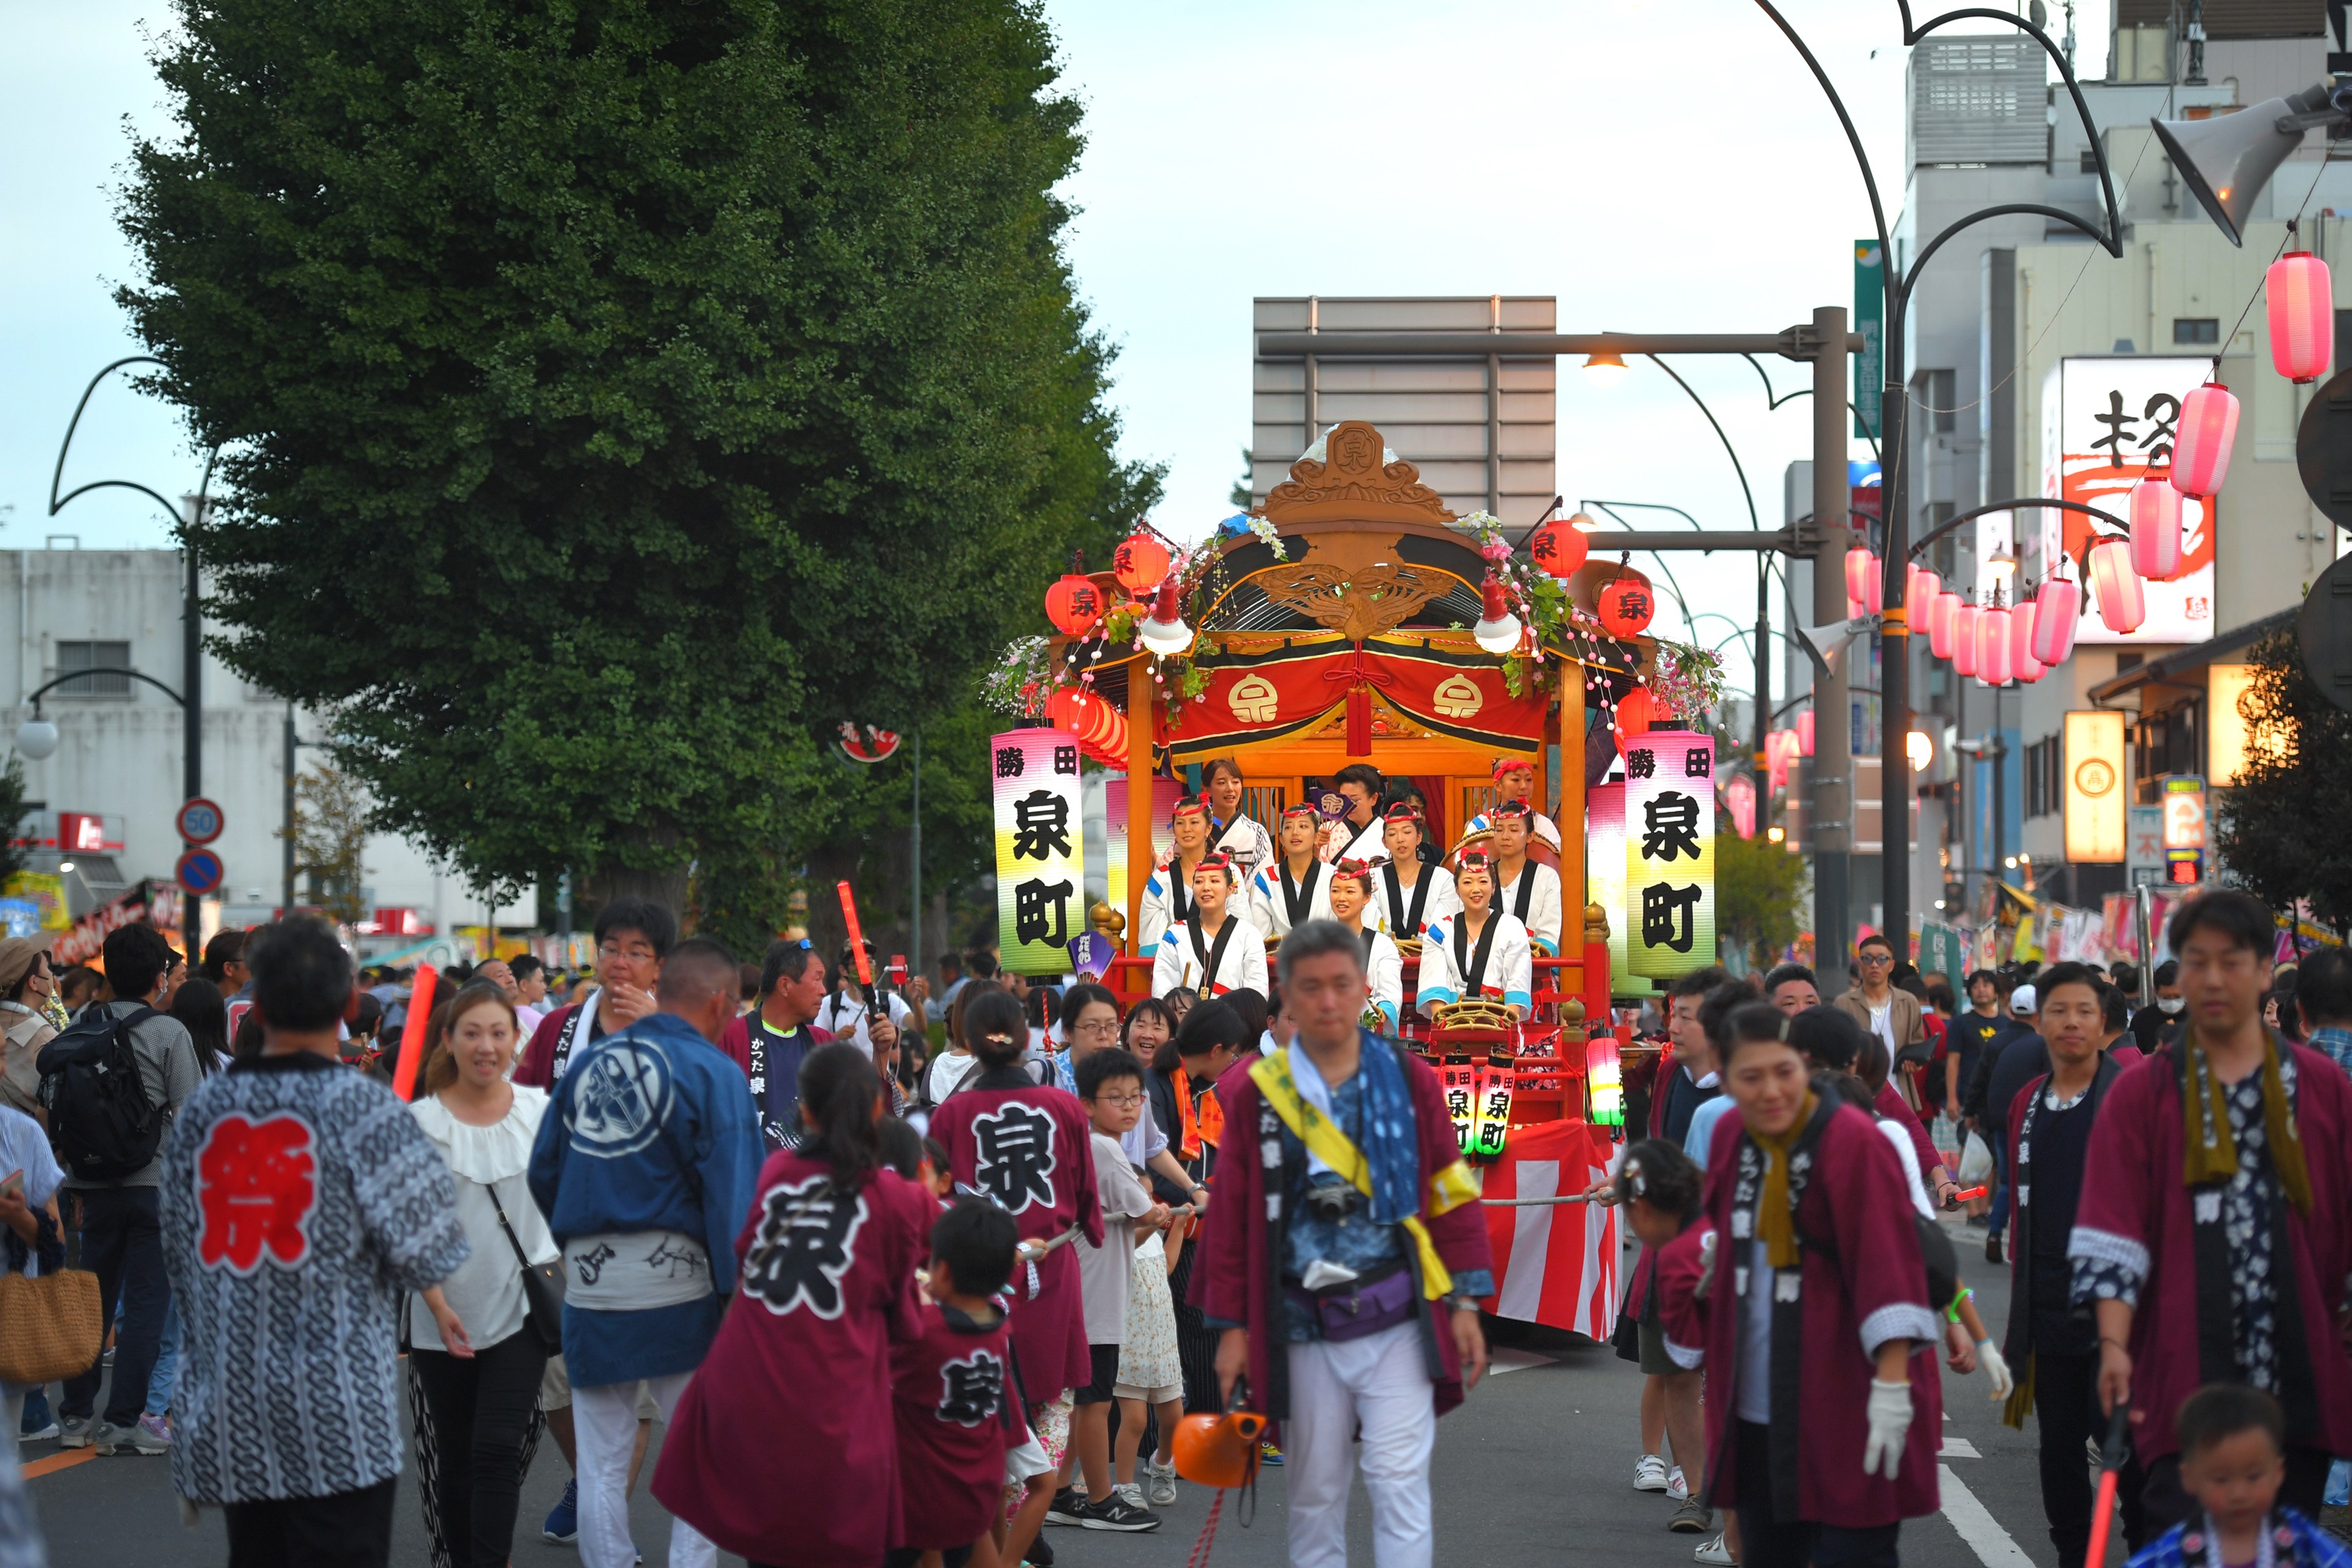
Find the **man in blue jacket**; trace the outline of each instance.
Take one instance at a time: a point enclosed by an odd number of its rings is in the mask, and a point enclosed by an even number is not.
[[[532,1155],[529,1184],[564,1253],[563,1350],[573,1390],[581,1557],[586,1568],[630,1568],[636,1555],[628,1533],[626,1479],[637,1430],[635,1384],[646,1379],[666,1421],[716,1333],[735,1279],[734,1240],[752,1201],[764,1150],[740,1071],[715,1045],[735,1014],[739,984],[736,961],[720,942],[700,936],[680,943],[664,960],[656,991],[658,1011],[577,1054],[557,1085]],[[684,1521],[673,1521],[670,1568],[710,1568],[716,1548]]]

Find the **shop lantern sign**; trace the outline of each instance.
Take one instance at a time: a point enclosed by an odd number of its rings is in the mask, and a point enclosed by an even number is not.
[[[1628,743],[1625,752],[1625,905],[1631,973],[1654,979],[1670,979],[1712,964],[1717,955],[1715,898],[1715,754],[1712,736],[1683,731],[1653,731]]]
[[[1060,974],[1070,969],[1069,941],[1084,930],[1084,838],[1078,740],[1064,730],[1036,727],[1001,733],[991,740],[1002,968],[1030,974]]]
[[[1608,924],[1609,973],[1615,977],[1631,975],[1627,931],[1625,818],[1626,784],[1619,782],[1588,786],[1586,836],[1588,899],[1603,910]]]

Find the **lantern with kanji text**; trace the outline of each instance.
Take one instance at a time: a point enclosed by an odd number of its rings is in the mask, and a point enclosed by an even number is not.
[[[1087,576],[1073,573],[1065,574],[1046,591],[1045,606],[1050,621],[1067,637],[1079,637],[1096,625],[1108,608],[1102,589]]]
[[[1575,528],[1570,520],[1555,518],[1542,524],[1529,537],[1528,544],[1530,555],[1536,565],[1550,576],[1565,580],[1583,565],[1589,554],[1590,543],[1584,533]]]
[[[1613,637],[1622,638],[1637,636],[1652,623],[1655,610],[1654,594],[1648,579],[1627,569],[1602,587],[1598,597],[1598,616],[1604,628]]]
[[[1168,575],[1171,559],[1169,550],[1153,533],[1139,530],[1120,543],[1113,555],[1113,569],[1116,579],[1129,593],[1140,597],[1155,589]]]

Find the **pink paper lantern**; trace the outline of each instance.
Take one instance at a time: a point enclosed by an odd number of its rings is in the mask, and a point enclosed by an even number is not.
[[[1734,775],[1725,785],[1725,796],[1736,830],[1743,839],[1751,839],[1755,837],[1757,810],[1757,795],[1753,779],[1745,772]]]
[[[2169,483],[2183,495],[2203,498],[2217,494],[2226,479],[2240,415],[2240,403],[2225,385],[2211,381],[2191,391],[2184,400],[2177,425]]]
[[[1800,711],[1796,718],[1795,732],[1798,755],[1808,758],[1814,756],[1815,731],[1814,710],[1809,708]]]
[[[1927,621],[1932,655],[1937,658],[1949,659],[1952,656],[1956,616],[1961,604],[1958,594],[1948,589],[1937,593],[1928,608]]]
[[[1884,584],[1880,561],[1874,552],[1860,546],[1849,547],[1845,559],[1847,596],[1850,609],[1855,616],[1881,615],[1883,608]]]
[[[1925,626],[1935,599],[1941,590],[1940,575],[1929,569],[1915,565],[1910,568],[1907,579],[1906,605],[1911,613],[1915,626]]]
[[[2134,485],[2129,496],[2130,556],[2134,571],[2149,581],[2168,582],[2182,571],[2181,492],[2165,481],[2145,477]]]
[[[2021,679],[2025,665],[2032,664],[2039,666],[2031,650],[2035,626],[2036,607],[2034,601],[2021,599],[2010,612],[2010,639],[2009,647],[2010,668],[2013,675]]]
[[[2011,674],[2011,617],[2010,611],[2000,606],[1992,606],[1980,610],[1976,675],[1989,686],[1999,687],[2008,682]]]
[[[1979,629],[1984,612],[1977,606],[1962,605],[1955,613],[1952,625],[1950,658],[1957,674],[1965,678],[1978,675],[1979,652]]]
[[[2071,580],[2054,579],[2043,584],[2036,598],[2032,654],[2036,662],[2047,668],[2063,664],[2071,656],[2080,608],[2080,587]]]
[[[2307,252],[2294,251],[2283,256],[2265,271],[2265,291],[2271,350],[2277,373],[2300,384],[2314,382],[2326,370],[2332,353],[2335,317],[2327,264]]]
[[[2112,633],[2127,634],[2136,631],[2145,620],[2145,602],[2142,580],[2132,568],[2128,546],[2124,541],[2109,539],[2095,545],[2089,553],[2090,583],[2102,621]]]

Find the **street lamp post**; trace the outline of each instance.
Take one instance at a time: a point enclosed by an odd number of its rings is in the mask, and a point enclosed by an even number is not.
[[[137,355],[113,361],[93,376],[78,402],[61,445],[53,474],[47,514],[53,517],[83,493],[108,488],[122,488],[148,497],[173,517],[182,540],[184,567],[183,649],[183,693],[173,691],[150,677],[125,669],[107,672],[131,675],[171,694],[184,709],[184,801],[202,795],[202,642],[200,582],[195,537],[209,505],[209,487],[220,450],[216,444],[208,454],[198,492],[182,497],[180,506],[144,484],[121,479],[93,480],[60,496],[63,468],[79,423],[99,384],[114,371],[131,364],[163,364],[155,355]],[[201,942],[200,900],[184,895],[181,901],[184,950],[192,967],[198,959]],[[44,692],[58,683],[54,681],[39,689]],[[77,676],[98,671],[76,671]]]
[[[1880,194],[1854,123],[1821,62],[1770,0],[1756,2],[1798,51],[1838,115],[1865,185],[1880,249],[1885,294],[1880,428],[1885,540],[1882,636],[1886,639],[1881,670],[1882,736],[1906,736],[1911,728],[1908,623],[1905,598],[1908,562],[1908,484],[1905,334],[1908,300],[1924,267],[1937,250],[1974,224],[2002,216],[2039,216],[2080,231],[2118,258],[2122,253],[2121,226],[2104,142],[2096,132],[2072,66],[2057,43],[2027,17],[1983,7],[1966,7],[1940,14],[1915,27],[1908,0],[1897,0],[1906,48],[1955,20],[1979,19],[2011,25],[2031,35],[2055,63],[2096,159],[2106,217],[2104,230],[2067,210],[2042,204],[2012,203],[1987,206],[1955,220],[1919,248],[1907,266],[1898,266]],[[1882,767],[1883,930],[1907,934],[1909,916],[1908,821],[1913,788],[1907,769],[1890,762]],[[1817,571],[1817,612],[1827,595]],[[1817,392],[1817,418],[1828,397]],[[1822,476],[1816,474],[1817,500]]]

